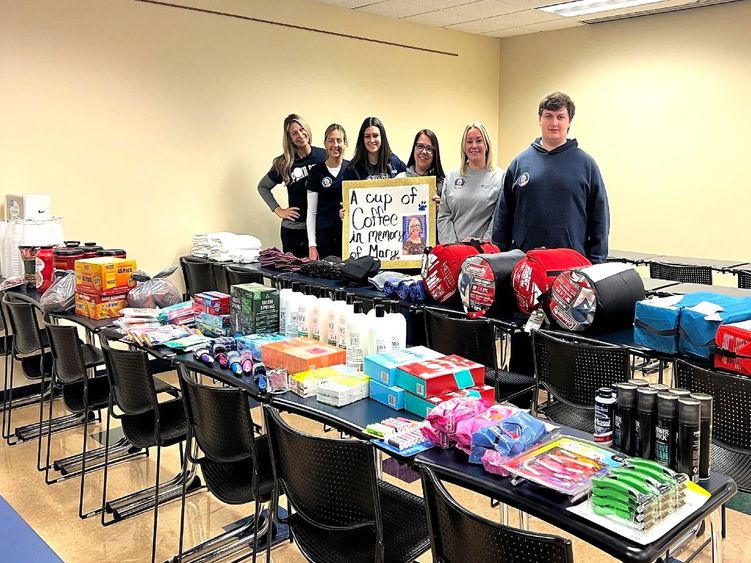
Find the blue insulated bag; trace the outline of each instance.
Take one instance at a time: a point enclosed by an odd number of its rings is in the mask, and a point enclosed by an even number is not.
[[[715,338],[718,329],[722,324],[739,322],[751,319],[751,297],[735,297],[707,292],[703,292],[692,296],[703,296],[699,303],[683,308],[680,315],[679,330],[679,352],[686,356],[708,360],[716,349]]]
[[[679,325],[681,310],[685,307],[691,307],[716,295],[708,292],[701,292],[687,295],[646,299],[637,302],[635,306],[634,339],[636,343],[656,351],[668,354],[677,354],[679,350]]]

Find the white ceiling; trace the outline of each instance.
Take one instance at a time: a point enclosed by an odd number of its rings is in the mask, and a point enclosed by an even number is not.
[[[580,26],[607,20],[639,15],[649,16],[658,13],[722,3],[735,0],[667,0],[645,5],[585,15],[578,18],[568,18],[535,9],[544,6],[561,3],[569,0],[315,0],[322,3],[397,19],[469,33],[495,37],[508,37]]]

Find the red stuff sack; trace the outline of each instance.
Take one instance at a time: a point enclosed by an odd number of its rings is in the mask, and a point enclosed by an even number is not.
[[[716,334],[715,341],[717,347],[714,356],[714,364],[716,368],[723,369],[747,376],[751,376],[751,321],[740,321],[742,322],[724,324],[719,327]]]
[[[559,249],[535,249],[528,251],[525,257],[517,263],[511,275],[511,281],[516,297],[518,309],[524,313],[529,313],[543,305],[547,298],[548,291],[555,277],[564,271],[574,268],[591,265],[590,261],[575,250],[564,248]]]
[[[462,263],[466,257],[478,254],[489,254],[500,253],[500,248],[488,241],[473,240],[466,242],[461,242],[437,245],[431,249],[426,249],[421,272],[423,284],[431,298],[439,302],[446,302],[457,296],[457,282],[460,272]]]

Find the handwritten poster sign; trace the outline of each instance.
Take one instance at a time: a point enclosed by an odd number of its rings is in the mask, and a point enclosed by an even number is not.
[[[344,207],[343,240],[343,258],[369,255],[380,259],[384,268],[417,268],[421,266],[423,252],[426,246],[434,246],[436,242],[436,207],[431,198],[436,194],[435,177],[414,177],[410,178],[384,179],[343,182]]]

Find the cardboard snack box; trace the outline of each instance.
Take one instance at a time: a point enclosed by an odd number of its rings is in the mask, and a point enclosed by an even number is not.
[[[75,262],[76,291],[83,293],[105,292],[120,288],[126,288],[133,289],[136,285],[136,281],[132,279],[132,274],[136,269],[136,262],[132,259],[124,259],[105,257],[96,257],[98,258],[80,259]]]
[[[79,315],[98,320],[110,318],[116,318],[121,316],[120,311],[127,306],[126,294],[114,295],[92,295],[85,293],[75,292],[75,313]]]

